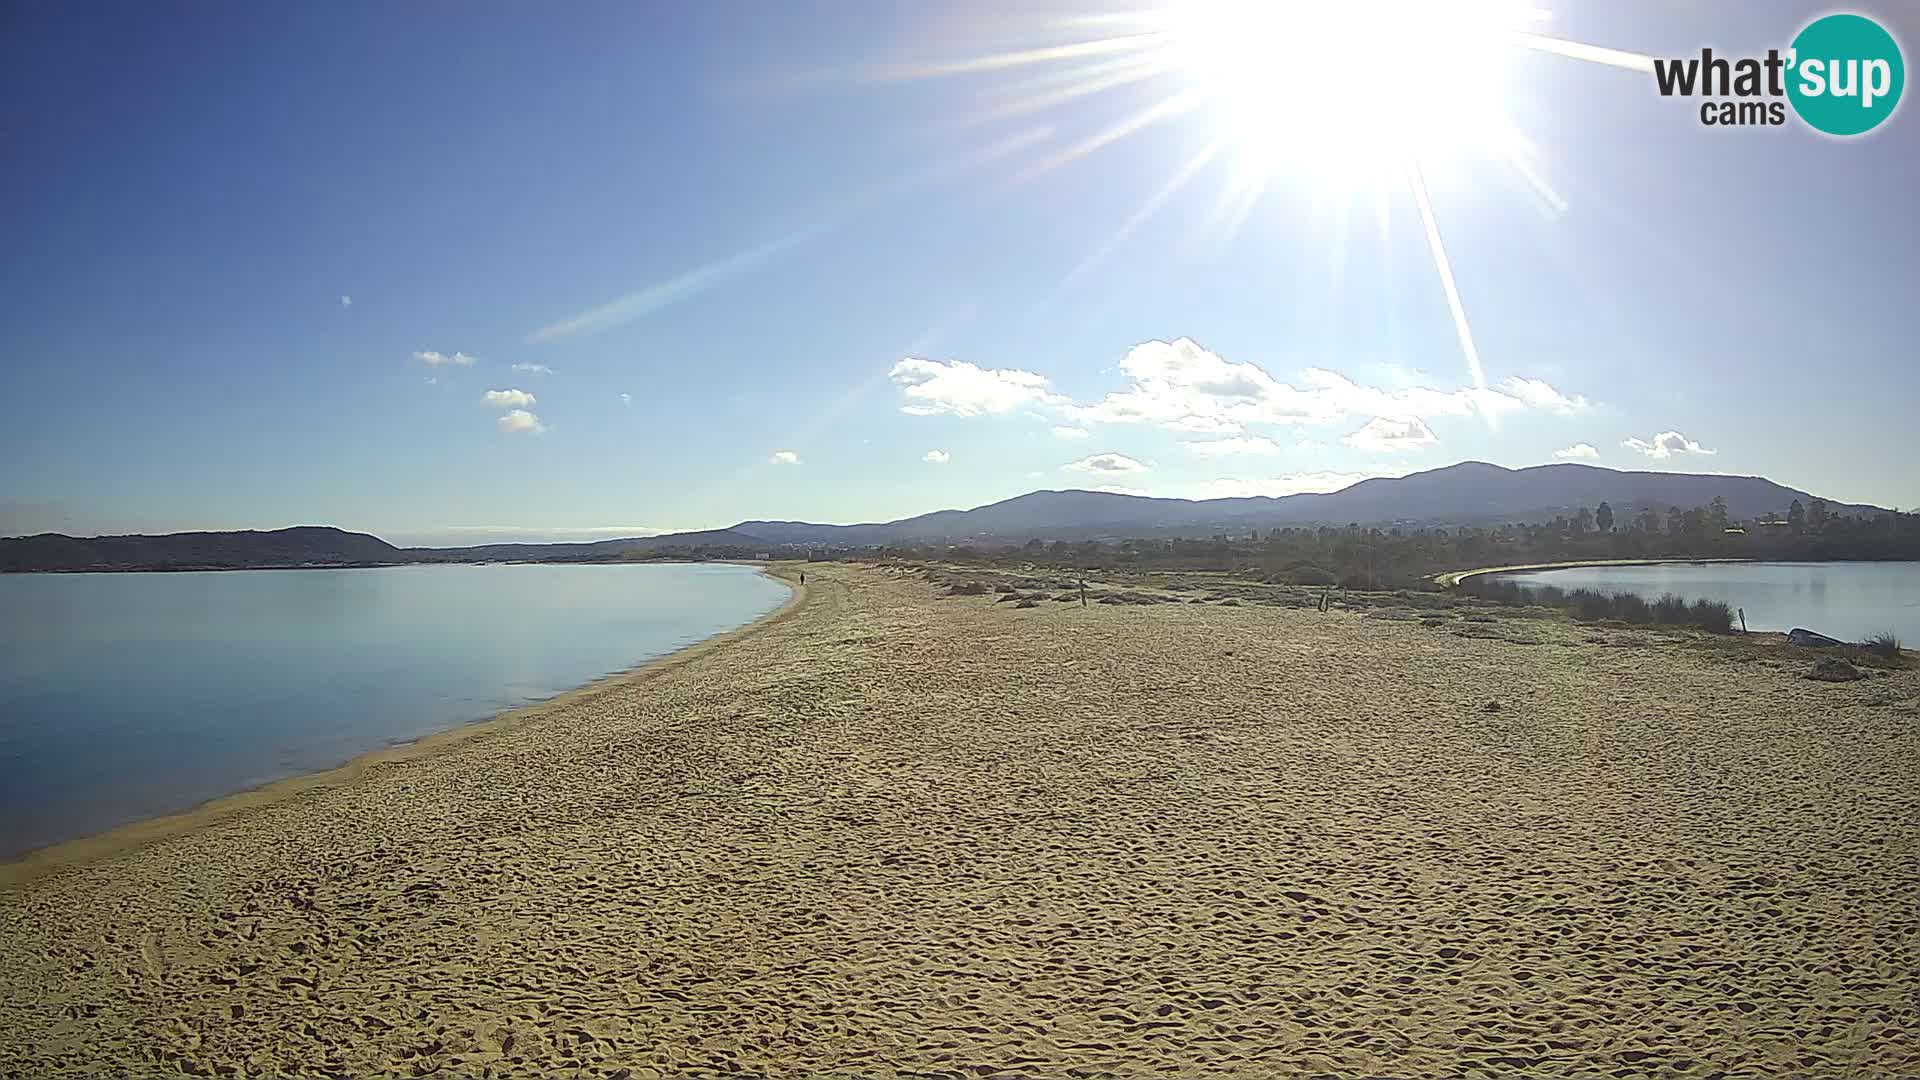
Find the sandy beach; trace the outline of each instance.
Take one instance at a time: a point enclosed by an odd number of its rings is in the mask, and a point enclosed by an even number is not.
[[[0,876],[0,1076],[1132,1077],[1137,1076],[1920,1076],[1920,671],[1831,685],[1802,678],[1810,662],[1773,645],[1705,641],[1690,633],[1454,612],[1317,610],[1195,591],[1178,603],[997,602],[903,570],[813,564],[797,602],[752,628],[518,715],[173,820],[53,851]]]

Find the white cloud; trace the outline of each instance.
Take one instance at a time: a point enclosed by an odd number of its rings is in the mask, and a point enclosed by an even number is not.
[[[1664,459],[1676,454],[1707,455],[1717,454],[1716,450],[1708,449],[1678,432],[1669,430],[1656,434],[1651,442],[1632,437],[1623,441],[1622,446],[1651,458]]]
[[[632,399],[630,393],[623,392],[618,395],[623,405],[630,405]]]
[[[1062,466],[1064,470],[1098,474],[1129,473],[1143,471],[1150,467],[1146,464],[1121,454],[1109,452],[1094,455]]]
[[[1506,393],[1530,407],[1567,415],[1589,409],[1589,402],[1581,395],[1565,395],[1543,380],[1512,377],[1507,377],[1501,384]]]
[[[1071,440],[1087,439],[1090,433],[1084,428],[1068,426],[1054,426],[1051,431],[1056,438]]]
[[[1584,443],[1577,443],[1552,453],[1555,458],[1563,460],[1575,460],[1596,459],[1600,456],[1598,450],[1590,444]]]
[[[456,366],[470,366],[475,363],[475,359],[467,354],[456,352],[450,355],[434,351],[418,351],[413,354],[414,358],[432,367],[438,367],[447,365]]]
[[[1404,476],[1407,471],[1404,467],[1370,469],[1356,472],[1324,471],[1296,473],[1264,478],[1223,478],[1204,482],[1200,485],[1199,498],[1235,498],[1260,496],[1277,497],[1302,493],[1325,493],[1340,490],[1366,479]]]
[[[500,429],[505,432],[523,432],[538,433],[545,430],[537,416],[523,409],[514,409],[499,417],[497,422]]]
[[[1120,362],[1120,370],[1133,384],[1091,405],[1063,405],[1065,415],[1081,422],[1146,423],[1177,431],[1236,434],[1253,424],[1318,425],[1337,422],[1350,415],[1421,418],[1440,416],[1497,415],[1531,408],[1565,413],[1587,408],[1585,398],[1567,395],[1540,379],[1507,378],[1498,388],[1442,390],[1416,386],[1386,389],[1361,385],[1340,373],[1318,367],[1302,371],[1298,385],[1281,381],[1256,364],[1228,361],[1184,337],[1173,342],[1151,341],[1133,347]]]
[[[1268,438],[1256,436],[1238,436],[1223,439],[1200,441],[1186,441],[1181,444],[1191,451],[1204,457],[1244,455],[1278,455],[1282,449],[1279,444]]]
[[[353,303],[352,296],[343,294],[339,298],[339,303],[342,308],[350,308]]]
[[[924,454],[922,460],[927,463],[940,464],[947,464],[952,459],[947,451],[936,449],[931,449]]]
[[[892,381],[901,387],[908,402],[901,411],[915,416],[948,415],[964,417],[1006,413],[1027,404],[1064,405],[1068,399],[1051,391],[1046,377],[1018,369],[989,369],[965,362],[944,363],[911,357],[898,362],[890,371]]]
[[[1343,443],[1353,448],[1376,452],[1399,452],[1423,449],[1437,444],[1438,440],[1428,426],[1417,417],[1380,417],[1376,416],[1360,429],[1343,438]]]
[[[780,450],[773,453],[770,458],[770,463],[777,465],[796,465],[800,463],[800,458],[796,452],[789,450]]]
[[[1142,489],[1123,485],[1101,485],[1091,490],[1106,493],[1144,497],[1150,497],[1150,493]]]
[[[542,364],[523,362],[517,362],[512,365],[512,370],[519,372],[534,374],[552,374],[551,368]]]
[[[516,388],[509,388],[501,390],[488,390],[483,395],[483,399],[488,405],[511,408],[524,408],[535,405],[537,401],[534,395]]]
[[[1134,346],[1121,361],[1120,369],[1134,383],[1128,390],[1110,393],[1095,405],[1066,407],[1067,415],[1085,422],[1149,423],[1184,431],[1231,433],[1240,431],[1239,422],[1229,413],[1246,404],[1281,396],[1282,386],[1255,365],[1230,363],[1184,338],[1172,343],[1153,341]]]

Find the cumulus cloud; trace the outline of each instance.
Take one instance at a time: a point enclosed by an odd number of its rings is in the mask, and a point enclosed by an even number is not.
[[[539,433],[546,430],[535,414],[523,409],[514,409],[499,417],[497,422],[501,431],[510,433],[519,432]]]
[[[1150,493],[1142,489],[1123,485],[1110,485],[1099,485],[1092,490],[1106,493],[1142,497],[1150,497]]]
[[[1622,447],[1655,459],[1665,459],[1677,454],[1684,455],[1716,455],[1716,450],[1706,448],[1676,431],[1669,430],[1656,434],[1650,442],[1632,436],[1622,442]]]
[[[1200,498],[1278,497],[1303,493],[1326,493],[1340,490],[1366,479],[1404,476],[1407,471],[1404,467],[1370,469],[1352,472],[1332,471],[1302,472],[1262,478],[1222,478],[1201,483],[1199,494]]]
[[[1084,428],[1069,426],[1054,426],[1051,431],[1056,438],[1071,440],[1087,439],[1090,433]]]
[[[525,373],[551,375],[552,371],[547,365],[524,362],[519,362],[512,365],[512,370]]]
[[[1121,454],[1109,452],[1093,455],[1062,466],[1063,470],[1097,474],[1118,474],[1144,471],[1150,467],[1146,464]]]
[[[795,452],[790,450],[778,450],[771,455],[769,463],[777,465],[796,465],[800,463],[799,455]]]
[[[1186,441],[1181,444],[1191,451],[1204,457],[1247,455],[1278,455],[1282,448],[1271,439],[1257,436],[1237,436],[1223,439],[1196,441]]]
[[[1563,460],[1579,460],[1596,459],[1600,456],[1598,450],[1590,444],[1584,443],[1577,443],[1552,453],[1555,458]]]
[[[965,362],[941,362],[909,357],[896,363],[889,375],[908,400],[901,411],[914,416],[949,415],[964,417],[1006,413],[1029,404],[1064,405],[1068,399],[1050,390],[1049,380],[1035,373],[1016,369],[989,369]]]
[[[483,399],[488,405],[511,408],[524,408],[535,405],[537,401],[534,395],[516,388],[489,390],[483,394]]]
[[[950,454],[946,451],[937,449],[933,449],[928,451],[924,454],[922,459],[924,462],[936,464],[946,464],[950,462]]]
[[[1380,417],[1376,416],[1360,429],[1343,438],[1343,443],[1349,447],[1375,452],[1399,452],[1424,449],[1437,444],[1438,440],[1428,426],[1417,417]]]
[[[1393,389],[1364,386],[1337,372],[1321,368],[1305,369],[1296,383],[1282,381],[1256,364],[1229,361],[1184,338],[1171,342],[1153,341],[1134,346],[1118,365],[1132,385],[1089,405],[1067,404],[1061,409],[1069,418],[1083,422],[1146,423],[1177,431],[1237,435],[1248,425],[1318,425],[1336,422],[1351,415],[1417,418],[1501,414],[1529,409],[1570,412],[1588,407],[1584,397],[1566,395],[1544,380],[1508,378],[1497,387],[1442,390],[1416,386]]]
[[[445,354],[435,351],[418,351],[413,354],[414,358],[431,367],[449,366],[472,366],[475,362],[475,358],[460,352]]]
[[[1527,406],[1564,415],[1584,411],[1590,407],[1586,397],[1579,395],[1566,395],[1543,380],[1513,377],[1507,377],[1501,384],[1504,391]]]

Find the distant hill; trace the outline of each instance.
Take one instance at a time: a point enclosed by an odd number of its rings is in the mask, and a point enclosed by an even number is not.
[[[634,555],[720,555],[740,558],[795,547],[847,547],[1193,536],[1258,528],[1327,524],[1467,524],[1543,520],[1608,501],[1623,522],[1639,508],[1697,507],[1722,496],[1736,519],[1785,512],[1794,499],[1808,505],[1816,496],[1757,477],[1625,471],[1568,463],[1513,469],[1477,462],[1468,462],[1397,478],[1368,479],[1334,493],[1204,500],[1153,498],[1079,490],[1034,492],[969,510],[945,510],[884,523],[832,525],[790,521],[745,521],[731,528],[570,544],[495,544],[461,548],[397,548],[371,535],[318,526],[277,530],[79,538],[53,534],[0,540],[0,571],[222,568],[422,562],[533,561],[611,561]],[[1835,514],[1873,513],[1874,506],[1830,503]]]
[[[524,561],[606,561],[630,553],[667,555],[677,551],[691,552],[696,549],[712,551],[717,549],[757,553],[765,548],[765,540],[731,529],[720,529],[578,543],[509,543],[453,548],[409,548],[400,550],[409,561],[430,562]]]
[[[1078,490],[1035,492],[969,510],[947,510],[886,523],[838,526],[796,522],[746,521],[733,529],[773,544],[870,545],[973,541],[1019,542],[1029,539],[1081,539],[1105,536],[1204,535],[1219,531],[1299,525],[1396,522],[1461,524],[1549,518],[1608,501],[1619,516],[1641,507],[1698,506],[1723,496],[1733,516],[1743,518],[1784,511],[1796,499],[1808,504],[1815,496],[1759,477],[1624,471],[1570,463],[1511,469],[1476,461],[1400,477],[1368,479],[1334,493],[1199,500],[1154,498]],[[1870,513],[1875,507],[1834,503],[1830,509],[1842,513]]]
[[[307,526],[268,531],[194,532],[155,536],[133,535],[78,538],[55,533],[0,540],[0,571],[51,571],[278,567],[312,565],[336,565],[403,561],[399,549],[374,536],[327,527]]]

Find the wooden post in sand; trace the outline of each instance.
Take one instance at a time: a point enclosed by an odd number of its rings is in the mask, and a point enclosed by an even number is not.
[[[1744,614],[1744,608],[1738,609],[1743,634],[1747,634],[1748,632],[1747,626]]]
[[[1083,607],[1087,607],[1086,585],[1084,577],[1079,579],[1079,585],[1080,601]]]

